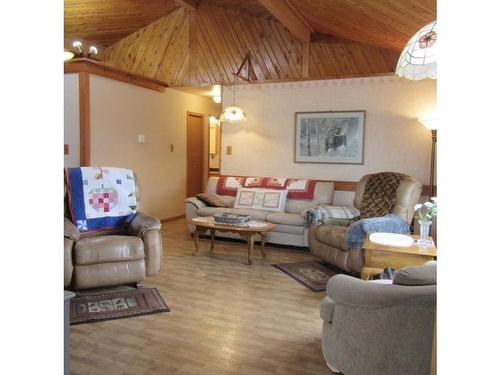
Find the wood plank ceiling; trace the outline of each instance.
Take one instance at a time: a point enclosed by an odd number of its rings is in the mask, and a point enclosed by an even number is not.
[[[396,0],[338,0],[334,2],[325,0],[192,0],[188,1],[174,0],[155,1],[145,0],[152,7],[157,6],[156,11],[145,10],[136,17],[131,7],[129,12],[116,11],[112,19],[113,23],[104,27],[90,27],[90,15],[100,12],[97,8],[88,9],[77,28],[75,21],[75,12],[64,29],[105,46],[119,38],[104,51],[103,61],[113,66],[163,81],[173,86],[191,86],[233,82],[233,75],[246,54],[250,53],[258,81],[309,78],[335,78],[372,75],[393,72],[400,50],[417,29],[436,18],[435,0],[408,0],[404,2]],[[119,3],[134,3],[137,11],[138,2],[127,0],[110,0],[106,1],[88,0],[84,3],[114,4],[118,11]],[[146,15],[152,18],[155,12],[164,15],[146,26],[141,26],[141,22],[146,22]],[[127,23],[121,18],[129,18],[134,25],[125,30],[125,26],[120,29],[119,22]],[[65,15],[67,11],[66,4],[82,4],[83,0],[65,0]],[[127,33],[126,37],[117,37]]]
[[[114,43],[179,8],[179,4],[172,0],[64,0],[64,33],[73,37],[81,38],[106,47]]]
[[[288,0],[316,32],[339,36],[349,39],[386,48],[391,48],[400,51],[412,35],[426,24],[436,19],[436,0],[337,0],[333,1],[323,0]]]

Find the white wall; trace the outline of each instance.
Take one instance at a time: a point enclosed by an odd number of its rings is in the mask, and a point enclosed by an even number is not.
[[[79,88],[78,73],[70,73],[64,75],[64,143],[69,145],[69,154],[64,156],[64,167],[76,167],[80,165],[80,139],[79,108]]]
[[[248,120],[245,124],[222,124],[222,174],[295,177],[352,181],[358,181],[364,174],[382,171],[402,172],[414,176],[424,184],[428,184],[430,161],[431,133],[418,122],[417,118],[435,109],[436,93],[436,81],[428,80],[415,82],[390,76],[379,77],[258,84],[237,85],[235,102],[247,112]],[[365,125],[364,165],[294,163],[295,112],[324,111],[354,110],[366,110]],[[337,192],[335,198],[338,204],[352,203],[352,193]],[[228,87],[224,87],[224,105],[229,105],[232,95]],[[232,145],[232,155],[226,155],[227,145]]]
[[[210,99],[173,89],[168,89],[162,93],[97,76],[90,75],[91,165],[128,167],[134,170],[138,177],[143,203],[142,211],[162,219],[183,215],[186,184],[186,112],[190,111],[205,114],[205,130],[208,134],[208,114],[220,112],[220,107]],[[144,134],[147,142],[143,144],[137,142],[138,134]],[[205,165],[208,170],[208,150],[205,146],[206,161]],[[174,144],[174,151],[170,152],[170,144]]]

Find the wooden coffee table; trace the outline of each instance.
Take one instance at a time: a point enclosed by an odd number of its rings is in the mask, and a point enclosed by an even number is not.
[[[199,235],[204,233],[208,230],[210,231],[211,241],[210,250],[213,251],[215,242],[215,231],[226,232],[230,232],[238,234],[240,238],[246,240],[248,245],[248,264],[252,265],[252,254],[255,240],[257,236],[260,236],[261,243],[260,244],[261,254],[265,257],[265,253],[264,249],[268,232],[276,228],[276,224],[266,222],[254,221],[254,222],[260,225],[255,227],[249,226],[240,226],[216,224],[213,222],[204,222],[191,219],[187,222],[192,225],[196,226],[193,236],[195,244],[195,251],[193,252],[193,256],[197,254],[199,250]]]
[[[362,246],[365,251],[365,261],[361,273],[362,280],[368,280],[374,275],[382,273],[385,268],[393,268],[397,269],[408,266],[420,265],[430,260],[436,259],[437,251],[433,241],[431,246],[422,247],[415,244],[409,247],[386,246],[370,241],[368,234]],[[418,239],[419,235],[410,235],[413,239]],[[429,237],[430,241],[433,238]]]

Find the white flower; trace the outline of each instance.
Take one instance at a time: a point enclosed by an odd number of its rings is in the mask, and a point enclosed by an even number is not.
[[[437,204],[437,197],[431,197],[431,201],[435,204]]]
[[[416,204],[414,210],[415,208],[415,211],[419,210],[422,206],[422,204]]]
[[[425,202],[424,205],[429,208],[433,207],[433,203],[429,202]]]

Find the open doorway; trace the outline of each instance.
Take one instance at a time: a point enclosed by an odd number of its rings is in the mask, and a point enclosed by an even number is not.
[[[208,149],[209,154],[208,157],[209,176],[220,175],[220,161],[221,155],[220,151],[221,149],[220,145],[221,139],[221,131],[219,119],[219,116],[213,115],[209,115],[209,126]]]

